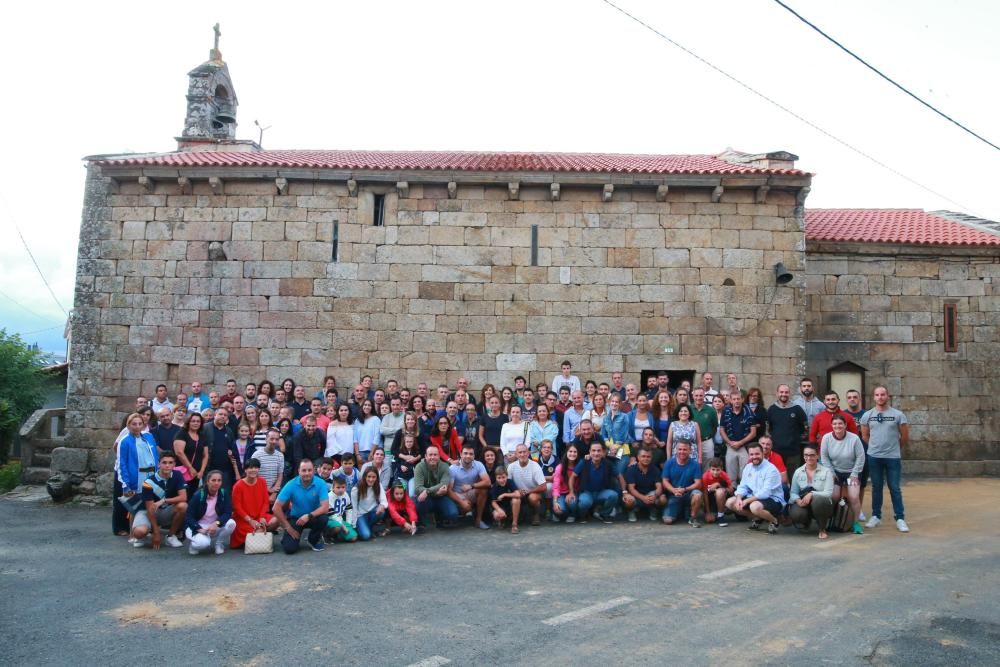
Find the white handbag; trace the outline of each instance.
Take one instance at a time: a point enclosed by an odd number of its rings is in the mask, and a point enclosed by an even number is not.
[[[264,532],[254,532],[247,535],[245,543],[245,554],[249,555],[256,554],[268,554],[273,552],[273,535],[265,530]]]

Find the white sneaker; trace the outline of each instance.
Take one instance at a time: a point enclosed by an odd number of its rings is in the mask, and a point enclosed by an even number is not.
[[[873,515],[866,524],[866,528],[871,529],[876,527],[881,524],[881,519],[878,517]]]
[[[215,554],[218,555],[223,555],[225,551],[225,547],[221,544],[217,544],[215,547]]]
[[[174,535],[168,535],[165,541],[168,546],[172,548],[179,548],[183,546],[183,543]]]
[[[899,531],[904,533],[909,532],[909,528],[904,519],[901,518],[896,520],[896,526]]]
[[[637,516],[635,511],[630,511],[628,515],[628,521],[631,522],[636,522],[637,520]]]
[[[194,556],[199,554],[199,551],[192,546],[189,546],[188,551],[189,555],[190,555]]]
[[[569,524],[575,523],[576,519],[575,515],[570,514],[566,519],[565,521],[568,525]]]
[[[137,539],[133,538],[129,540],[129,542],[133,548],[141,548],[146,546],[146,539]]]
[[[858,521],[865,521],[866,517],[865,513],[862,510],[859,514],[858,519]]]

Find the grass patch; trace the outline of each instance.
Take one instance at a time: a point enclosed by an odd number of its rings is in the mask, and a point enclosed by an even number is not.
[[[6,492],[11,490],[20,484],[21,474],[21,466],[20,462],[12,462],[0,467],[0,492]]]

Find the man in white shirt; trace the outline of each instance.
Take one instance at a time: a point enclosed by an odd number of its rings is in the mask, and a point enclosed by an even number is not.
[[[517,460],[508,466],[507,470],[511,481],[522,497],[522,507],[523,499],[527,499],[533,510],[533,516],[531,525],[536,526],[540,525],[543,508],[543,500],[546,489],[546,482],[544,473],[538,463],[530,459],[529,448],[524,444],[519,444],[516,449]]]
[[[561,387],[565,386],[569,387],[571,392],[581,390],[581,386],[579,378],[571,374],[572,366],[569,360],[564,360],[561,364],[561,374],[554,376],[552,383],[551,382],[550,390],[558,393]]]
[[[773,535],[778,533],[778,519],[785,504],[784,495],[780,473],[777,468],[763,457],[763,450],[759,443],[751,443],[746,446],[749,462],[743,470],[741,480],[734,496],[729,498],[726,505],[729,510],[751,519],[750,530],[758,529],[763,520],[768,523],[768,534]]]
[[[167,386],[164,384],[159,384],[156,388],[155,395],[151,403],[154,414],[158,415],[163,408],[168,408],[172,413],[175,405],[169,400],[167,392]]]

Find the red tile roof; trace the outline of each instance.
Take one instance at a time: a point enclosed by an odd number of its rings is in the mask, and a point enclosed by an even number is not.
[[[806,239],[816,241],[865,242],[931,245],[1000,246],[1000,236],[918,209],[807,209],[806,214]]]
[[[112,166],[221,167],[255,167],[362,170],[431,170],[519,172],[584,172],[605,173],[773,175],[806,176],[806,172],[795,169],[764,169],[742,164],[734,164],[710,155],[658,155],[579,153],[493,152],[415,151],[329,151],[307,150],[265,150],[267,151],[234,152],[195,151],[133,156],[102,156],[93,158],[96,163]]]

